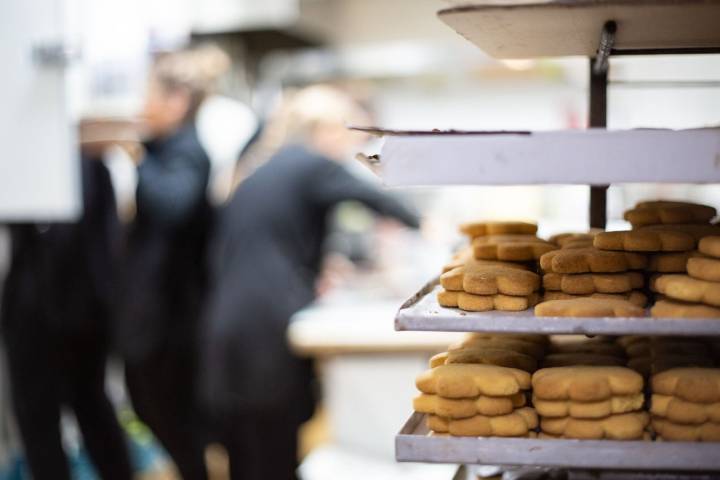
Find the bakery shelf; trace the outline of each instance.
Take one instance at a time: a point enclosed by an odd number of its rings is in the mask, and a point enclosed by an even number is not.
[[[554,466],[570,469],[579,469],[679,471],[720,471],[720,443],[664,442],[593,440],[551,440],[547,439],[458,437],[429,435],[424,414],[414,413],[396,437],[396,460],[405,462],[455,463],[466,464]]]
[[[617,23],[619,31],[612,54],[651,52],[660,50],[701,51],[720,48],[720,2],[713,0],[569,0],[502,1],[494,0],[477,1],[468,0],[462,5],[442,10],[438,13],[439,19],[494,58],[512,58],[554,57],[575,55],[592,56],[596,53],[599,35],[606,21],[612,20]]]
[[[603,335],[626,335],[630,334],[688,336],[720,336],[720,318],[696,319],[640,317],[583,318],[579,317],[535,317],[532,310],[517,312],[492,311],[488,312],[465,312],[457,309],[441,307],[437,302],[435,294],[440,287],[435,279],[426,285],[400,308],[395,317],[395,329],[401,331],[449,331],[472,332],[568,334]]]
[[[686,130],[655,130],[647,129],[610,131],[602,129],[533,132],[410,132],[370,129],[365,130],[385,137],[378,157],[372,157],[373,167],[387,186],[450,185],[502,185],[559,184],[604,185],[616,183],[648,182],[657,183],[720,183],[720,128]]]

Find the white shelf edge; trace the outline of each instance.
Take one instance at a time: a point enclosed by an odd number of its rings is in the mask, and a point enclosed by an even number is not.
[[[536,317],[532,309],[520,312],[504,312],[500,311],[480,312],[465,312],[458,309],[441,307],[437,303],[435,296],[437,289],[437,278],[427,284],[401,307],[395,316],[395,329],[399,331],[428,331],[516,333],[574,334],[597,335],[628,335],[633,334],[667,336],[720,336],[720,318],[695,319],[675,318],[627,317]]]
[[[561,440],[521,438],[429,436],[425,426],[423,414],[413,413],[396,438],[396,460],[402,462],[451,463],[473,464],[549,466],[584,469],[667,471],[720,471],[720,443],[592,440]]]

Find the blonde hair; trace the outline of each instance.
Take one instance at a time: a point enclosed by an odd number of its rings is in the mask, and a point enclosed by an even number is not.
[[[157,57],[152,68],[152,73],[162,87],[168,90],[185,89],[191,94],[191,103],[190,114],[194,115],[201,102],[214,90],[218,79],[229,70],[231,63],[229,56],[221,49],[213,44],[207,44],[178,51],[162,54]]]

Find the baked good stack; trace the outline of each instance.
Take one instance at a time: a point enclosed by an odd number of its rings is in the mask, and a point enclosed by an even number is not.
[[[701,239],[698,244],[699,254],[689,257],[687,261],[687,274],[674,274],[662,275],[653,279],[653,288],[665,297],[659,300],[651,311],[652,315],[658,317],[713,318],[720,317],[720,236],[709,236]]]
[[[523,370],[492,365],[474,364],[448,364],[438,366],[419,375],[416,380],[416,386],[423,393],[414,399],[414,410],[427,414],[427,426],[433,433],[460,436],[483,436],[528,437],[537,426],[537,416],[534,409],[525,406],[526,402],[525,392],[530,389],[531,375]]]
[[[589,316],[614,316],[614,312],[607,312],[608,308],[613,307],[626,310],[627,317],[639,314],[639,310],[631,307],[643,307],[647,301],[647,297],[642,291],[644,284],[643,274],[638,271],[647,265],[646,256],[632,252],[601,250],[592,246],[573,248],[565,248],[546,253],[540,259],[540,265],[543,272],[544,301],[552,305],[541,304],[543,308],[536,308],[536,314],[543,316],[568,315],[582,316],[573,311],[563,312],[554,307],[569,308],[573,305],[591,310],[596,306],[604,312],[594,313],[588,310]],[[573,303],[563,304],[564,300],[573,300]]]
[[[690,337],[658,337],[636,336],[625,336],[617,339],[618,344],[624,348],[628,359],[627,366],[647,378],[655,374],[677,367],[699,367],[714,366],[714,360],[710,346],[701,339],[697,339]]]
[[[653,376],[651,383],[652,395],[651,399],[652,427],[658,439],[669,441],[720,441],[720,369],[710,368],[678,368],[669,370]]]
[[[486,311],[493,310],[516,311],[525,310],[535,305],[539,299],[540,280],[538,275],[530,270],[533,266],[532,262],[555,246],[538,238],[534,234],[537,229],[537,225],[521,222],[478,222],[461,225],[460,230],[470,237],[471,247],[457,255],[449,266],[450,268],[441,275],[440,282],[443,289],[438,294],[438,302],[443,307],[455,307],[468,311]]]
[[[536,371],[532,378],[533,396],[533,404],[540,418],[541,437],[551,438],[635,440],[644,437],[646,428],[649,422],[649,415],[644,410],[643,379],[638,373],[624,367],[590,366],[572,366],[568,367],[547,368]]]

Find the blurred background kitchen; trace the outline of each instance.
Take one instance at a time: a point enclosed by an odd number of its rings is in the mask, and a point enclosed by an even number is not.
[[[0,138],[4,151],[0,164],[0,287],[11,259],[9,225],[76,221],[83,210],[78,144],[105,164],[110,174],[120,222],[131,225],[140,210],[135,200],[138,181],[134,145],[141,139],[139,126],[148,93],[148,79],[157,56],[195,47],[217,46],[227,57],[227,64],[191,119],[210,162],[205,195],[213,209],[220,209],[236,189],[281,148],[284,108],[298,91],[317,84],[329,86],[351,98],[365,114],[339,119],[397,129],[539,130],[587,127],[587,59],[497,61],[492,60],[440,22],[434,13],[449,3],[439,0],[30,0],[0,4],[0,54],[5,72],[0,81]],[[418,188],[393,190],[389,194],[421,215],[419,231],[380,216],[357,201],[341,202],[332,211],[323,265],[315,286],[320,297],[292,317],[286,340],[295,354],[314,359],[321,399],[311,420],[300,429],[299,443],[300,477],[307,480],[370,478],[450,478],[452,467],[394,463],[392,439],[409,412],[415,373],[422,369],[428,356],[446,345],[453,335],[393,331],[392,312],[435,273],[460,239],[454,225],[469,219],[520,219],[540,222],[540,235],[587,228],[589,188],[582,186],[465,187],[459,188]],[[612,59],[608,128],[694,128],[720,125],[720,56],[686,56],[669,61],[665,57]],[[130,444],[131,461],[139,478],[178,478],[172,462],[150,430],[134,413],[123,382],[122,363],[112,355],[105,385]],[[720,207],[720,190],[711,186],[611,186],[608,198],[609,229],[623,228],[621,213],[638,200],[653,197],[688,199]],[[0,480],[29,478],[27,464],[13,413],[4,359],[0,387]],[[62,438],[74,479],[98,478],[72,412],[62,411]],[[337,154],[354,176],[381,187],[371,171],[352,159],[355,153],[377,154],[383,139],[373,138]],[[211,479],[228,478],[228,456],[221,442],[211,442],[205,453]],[[188,61],[187,69],[202,68]]]

